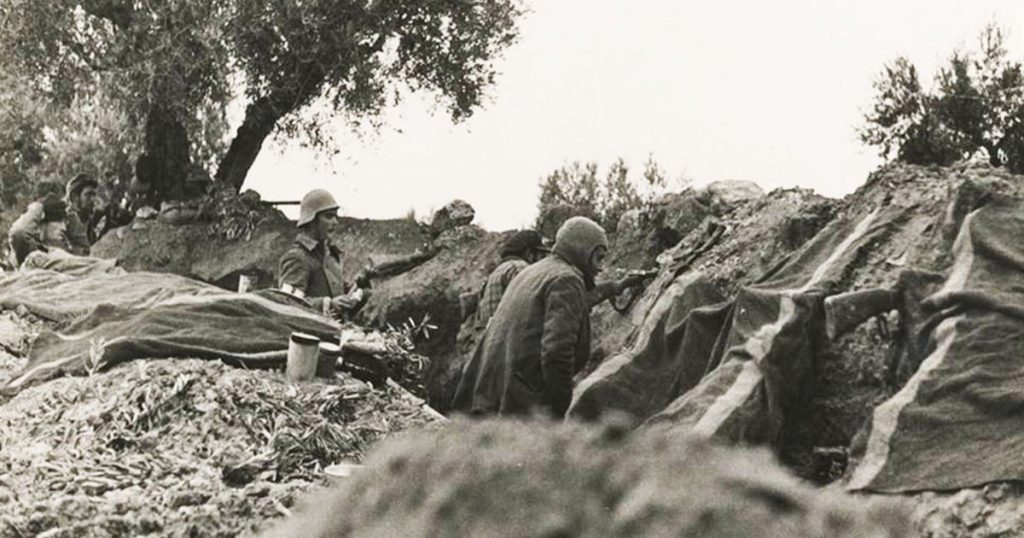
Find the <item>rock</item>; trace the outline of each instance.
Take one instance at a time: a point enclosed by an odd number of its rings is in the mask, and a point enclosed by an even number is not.
[[[999,536],[1017,536],[1024,527],[1024,486],[1012,483],[994,483],[982,487],[950,492],[926,492],[913,496],[915,504],[913,518],[922,538],[985,538]]]
[[[157,217],[160,212],[156,209],[150,206],[143,206],[136,210],[135,217],[136,220],[144,220],[153,219]]]
[[[446,231],[470,224],[473,220],[475,216],[475,211],[471,205],[461,199],[456,199],[446,205],[434,213],[431,221],[430,228],[436,236]]]
[[[704,219],[714,214],[712,207],[705,203],[695,191],[685,191],[681,193],[675,193],[663,196],[657,205],[655,220],[661,228],[669,229],[678,234],[680,238],[684,237],[699,226]]]
[[[721,180],[710,183],[702,189],[708,193],[709,197],[713,204],[719,204],[727,207],[731,207],[741,203],[759,198],[765,194],[761,187],[752,181],[738,180]]]

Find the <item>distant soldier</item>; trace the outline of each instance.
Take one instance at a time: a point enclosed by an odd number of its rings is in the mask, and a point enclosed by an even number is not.
[[[511,281],[523,269],[541,259],[549,253],[550,249],[544,245],[541,235],[534,230],[524,230],[515,233],[503,244],[499,252],[500,260],[498,265],[490,274],[482,289],[464,294],[459,298],[462,309],[462,325],[457,336],[457,351],[462,356],[468,356],[473,350]]]
[[[12,225],[8,233],[10,245],[14,255],[16,266],[20,266],[26,257],[33,251],[48,251],[48,244],[54,243],[48,236],[62,234],[62,230],[66,216],[66,204],[59,196],[51,193],[39,200],[30,204],[27,209]]]
[[[294,242],[281,259],[279,271],[279,284],[283,291],[306,301],[326,315],[339,315],[357,309],[367,298],[366,292],[357,286],[347,286],[343,281],[341,251],[331,243],[330,236],[337,224],[337,213],[339,206],[331,194],[323,189],[315,189],[304,195],[300,205],[300,214],[297,224],[299,230]]]
[[[584,366],[590,355],[590,331],[589,314],[592,304],[601,294],[595,295],[595,278],[602,268],[608,245],[606,234],[598,224],[584,217],[575,217],[566,221],[558,231],[552,255],[523,269],[510,283],[463,372],[452,403],[452,410],[475,415],[502,414],[522,415],[540,411],[561,418],[570,404],[574,374]],[[612,282],[607,288],[618,288],[620,283]]]
[[[65,186],[65,201],[67,205],[67,216],[63,240],[65,249],[76,255],[88,255],[92,246],[109,230],[129,223],[133,215],[129,210],[123,208],[113,200],[105,204],[98,194],[99,182],[88,174],[80,173],[70,180]]]
[[[499,264],[490,274],[480,294],[480,300],[476,310],[476,322],[481,328],[485,326],[496,309],[507,287],[514,277],[529,265],[538,261],[549,253],[550,249],[544,245],[541,235],[533,230],[525,230],[514,233],[503,245],[500,251],[501,260]]]
[[[77,175],[66,184],[65,199],[67,206],[67,212],[65,238],[68,252],[78,255],[88,255],[90,248],[98,239],[98,227],[104,213],[98,209],[98,198],[97,194],[98,182],[90,175],[82,173]]]

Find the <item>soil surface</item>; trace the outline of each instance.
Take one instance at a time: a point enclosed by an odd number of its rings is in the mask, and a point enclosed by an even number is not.
[[[559,425],[541,422],[466,421],[435,432],[400,437],[386,443],[367,460],[367,467],[328,492],[319,492],[307,499],[297,515],[264,536],[283,537],[371,536],[556,536],[831,537],[894,537],[911,535],[908,514],[894,499],[865,502],[842,494],[820,492],[790,477],[765,451],[722,448],[697,439],[644,432],[632,432],[619,425]]]

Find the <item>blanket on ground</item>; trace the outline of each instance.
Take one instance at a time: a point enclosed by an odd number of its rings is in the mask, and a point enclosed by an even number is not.
[[[239,294],[171,274],[145,273],[110,274],[100,267],[92,274],[73,276],[55,270],[33,269],[3,275],[0,279],[0,304],[9,309],[22,305],[40,317],[60,322],[56,329],[43,331],[33,344],[25,367],[0,386],[0,392],[15,393],[31,383],[66,373],[79,373],[138,358],[183,357],[213,359],[251,368],[277,367],[285,363],[290,332],[296,331],[309,333],[324,339],[338,340],[339,326],[316,312],[297,304],[289,296],[273,291]]]

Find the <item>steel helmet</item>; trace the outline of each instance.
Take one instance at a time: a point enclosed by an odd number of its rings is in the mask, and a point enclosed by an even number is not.
[[[300,205],[300,215],[296,226],[302,226],[313,221],[319,212],[327,210],[336,210],[340,207],[333,196],[325,190],[321,189],[314,189],[306,194],[303,198]]]
[[[98,182],[88,174],[84,173],[79,173],[66,184],[65,195],[68,200],[72,199],[82,190],[87,187],[98,188]]]

